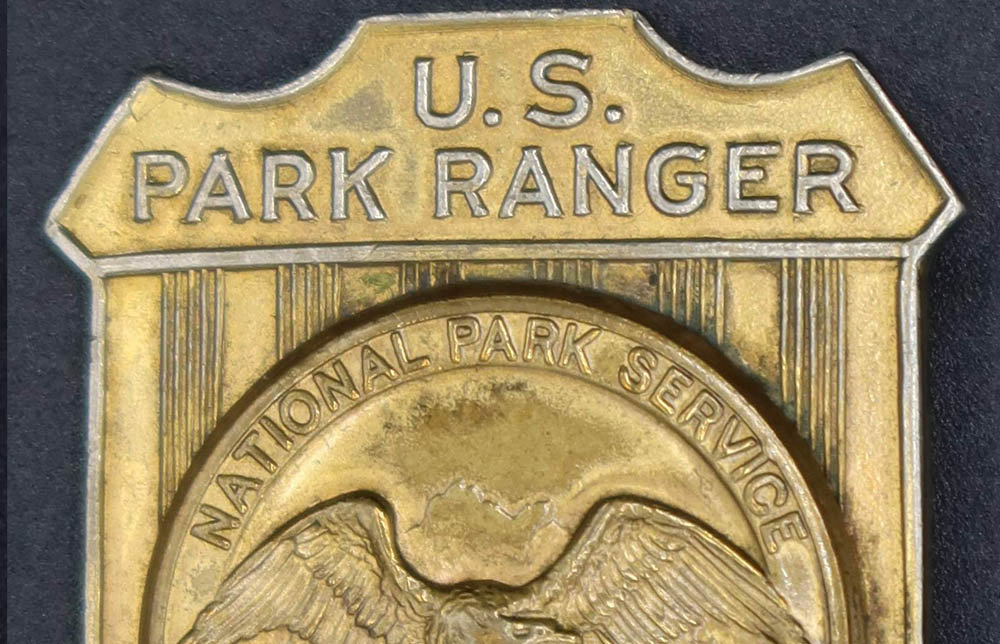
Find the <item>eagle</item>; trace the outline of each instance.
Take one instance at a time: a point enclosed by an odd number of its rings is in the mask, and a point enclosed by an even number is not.
[[[250,639],[263,632],[286,629],[311,644],[584,644],[647,644],[675,642],[705,625],[732,636],[734,641],[754,640],[779,644],[808,644],[807,638],[776,589],[755,565],[703,528],[653,501],[636,498],[611,498],[596,504],[557,561],[526,586],[513,587],[489,581],[473,581],[446,587],[424,579],[407,565],[396,545],[392,513],[380,498],[354,495],[323,505],[274,535],[237,566],[179,644],[233,644]]]

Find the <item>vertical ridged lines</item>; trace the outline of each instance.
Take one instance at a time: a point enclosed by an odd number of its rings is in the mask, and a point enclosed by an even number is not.
[[[780,283],[780,391],[786,410],[794,418],[800,434],[809,442],[833,489],[839,493],[839,483],[842,479],[842,451],[844,424],[844,331],[845,327],[844,274],[843,259],[800,259],[781,260]]]
[[[338,264],[315,263],[280,266],[276,270],[276,351],[279,358],[284,356],[309,339],[341,318],[341,297],[343,286],[343,267]],[[398,264],[397,291],[400,295],[440,285],[459,282],[464,278],[462,261],[428,261],[424,262],[402,262]]]
[[[531,271],[533,279],[555,281],[576,286],[582,286],[600,288],[600,274],[601,260],[565,259],[544,259],[542,260],[532,260]]]
[[[161,290],[160,433],[160,511],[161,517],[168,507],[193,456],[201,446],[220,415],[224,283],[222,271],[218,269],[201,269],[178,272],[164,273],[161,279]]]
[[[415,292],[436,286],[457,283],[464,277],[462,261],[426,261],[424,262],[402,262],[399,267],[399,293],[404,294]]]
[[[724,339],[725,290],[724,286],[725,260],[703,258],[664,260],[655,261],[655,308],[660,312],[718,342]],[[601,288],[601,260],[532,260],[532,278],[539,280],[548,280],[586,287]]]
[[[725,303],[725,264],[723,259],[690,259],[659,260],[656,265],[656,283],[658,308],[660,312],[671,317],[677,322],[703,334],[717,342],[724,341]]]
[[[281,266],[276,269],[276,353],[280,358],[336,321],[340,316],[342,281],[342,268],[336,264],[305,264]]]

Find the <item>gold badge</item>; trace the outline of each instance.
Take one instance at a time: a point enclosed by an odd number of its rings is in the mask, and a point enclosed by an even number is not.
[[[961,209],[953,192],[865,69],[845,54],[788,74],[740,76],[706,70],[679,55],[629,12],[532,12],[366,20],[317,70],[283,88],[247,96],[218,94],[144,78],[119,106],[53,209],[47,231],[92,280],[94,290],[88,512],[87,641],[184,644],[381,642],[579,644],[678,642],[921,642],[921,493],[916,271],[920,256]]]

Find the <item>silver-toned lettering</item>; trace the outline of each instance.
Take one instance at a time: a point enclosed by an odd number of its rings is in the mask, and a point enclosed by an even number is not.
[[[499,218],[508,218],[513,217],[515,208],[520,205],[527,204],[543,204],[546,217],[562,217],[562,211],[555,194],[551,179],[545,166],[538,147],[531,146],[522,149],[522,156],[500,208]],[[526,189],[526,184],[530,178],[535,185],[535,189]]]
[[[810,203],[810,192],[817,189],[829,190],[842,212],[857,212],[861,209],[843,184],[853,171],[853,157],[845,147],[837,143],[825,141],[801,142],[796,147],[796,170],[794,212],[801,214],[813,213]],[[833,158],[838,165],[833,172],[813,172],[811,160],[815,157]]]
[[[330,149],[332,179],[331,198],[331,220],[343,220],[348,218],[347,192],[353,190],[364,207],[367,218],[372,221],[388,219],[379,200],[368,181],[369,177],[388,160],[392,153],[389,148],[378,147],[352,170],[347,170],[347,148]]]
[[[234,223],[241,223],[251,220],[251,215],[241,185],[230,161],[228,152],[220,150],[212,155],[211,163],[203,176],[195,195],[183,220],[186,223],[198,223],[203,221],[204,210],[231,210]]]
[[[436,151],[436,176],[435,189],[436,199],[435,218],[446,218],[452,215],[450,200],[451,194],[462,194],[473,217],[484,217],[488,215],[488,210],[478,191],[484,186],[491,176],[492,168],[489,157],[481,150],[465,149],[449,149]],[[460,179],[452,178],[452,167],[458,165],[472,165],[472,176]]]
[[[574,208],[574,215],[587,215],[591,213],[589,193],[588,187],[591,182],[610,205],[614,214],[624,216],[630,214],[630,159],[633,146],[626,143],[620,143],[616,148],[615,183],[612,184],[609,177],[593,157],[590,145],[578,145],[573,147],[575,159]]]
[[[169,198],[181,192],[188,180],[188,167],[182,155],[168,151],[144,152],[134,154],[134,222],[147,222],[153,219],[150,202],[150,198]],[[153,169],[161,169],[169,171],[169,180],[156,180],[152,174]]]
[[[707,150],[701,146],[677,143],[661,147],[651,156],[646,168],[646,192],[653,206],[661,213],[672,216],[686,216],[695,212],[703,206],[707,197],[707,174],[700,172],[679,172],[674,175],[674,181],[679,185],[690,188],[690,194],[683,200],[676,200],[669,198],[663,189],[662,180],[663,166],[673,159],[686,159],[699,162],[704,160]]]
[[[433,101],[431,92],[433,59],[419,57],[415,62],[415,108],[418,118],[424,125],[437,129],[451,129],[457,127],[467,121],[474,109],[476,98],[476,68],[477,58],[473,56],[457,56],[460,72],[458,104],[452,112],[446,114],[433,111]]]
[[[307,221],[317,219],[316,215],[305,193],[311,186],[315,178],[315,170],[312,162],[305,154],[298,152],[282,152],[280,153],[265,153],[263,163],[263,199],[261,220],[266,222],[279,221],[278,202],[285,201],[291,204],[299,220]],[[296,177],[292,183],[281,183],[280,171],[282,167],[294,170]]]
[[[588,117],[592,103],[590,92],[581,84],[569,81],[557,81],[550,78],[549,73],[553,67],[568,67],[582,73],[586,73],[591,61],[591,57],[570,51],[551,51],[538,56],[531,66],[530,75],[533,85],[542,92],[551,96],[565,97],[573,100],[573,107],[569,111],[558,112],[545,109],[536,104],[529,107],[525,117],[529,121],[545,127],[554,128],[569,128],[581,123]]]
[[[730,212],[776,212],[778,208],[778,197],[745,197],[743,191],[743,184],[751,182],[763,182],[766,178],[766,173],[763,167],[757,166],[743,166],[743,160],[747,157],[761,158],[776,156],[780,151],[780,143],[756,143],[752,144],[728,144],[727,173],[727,207]]]

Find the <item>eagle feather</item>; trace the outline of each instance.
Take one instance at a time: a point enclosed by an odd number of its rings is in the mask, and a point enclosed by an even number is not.
[[[223,583],[214,601],[203,610],[181,644],[235,644],[265,632],[283,628],[314,644],[400,644],[430,641],[445,605],[453,595],[476,598],[499,619],[549,619],[566,632],[593,638],[605,644],[662,644],[686,638],[705,625],[782,644],[809,644],[778,591],[753,564],[706,530],[649,500],[610,499],[596,507],[569,547],[553,565],[526,587],[511,589],[481,581],[450,590],[431,586],[410,569],[396,547],[390,516],[376,499],[360,496],[341,499],[316,510],[254,551]]]

